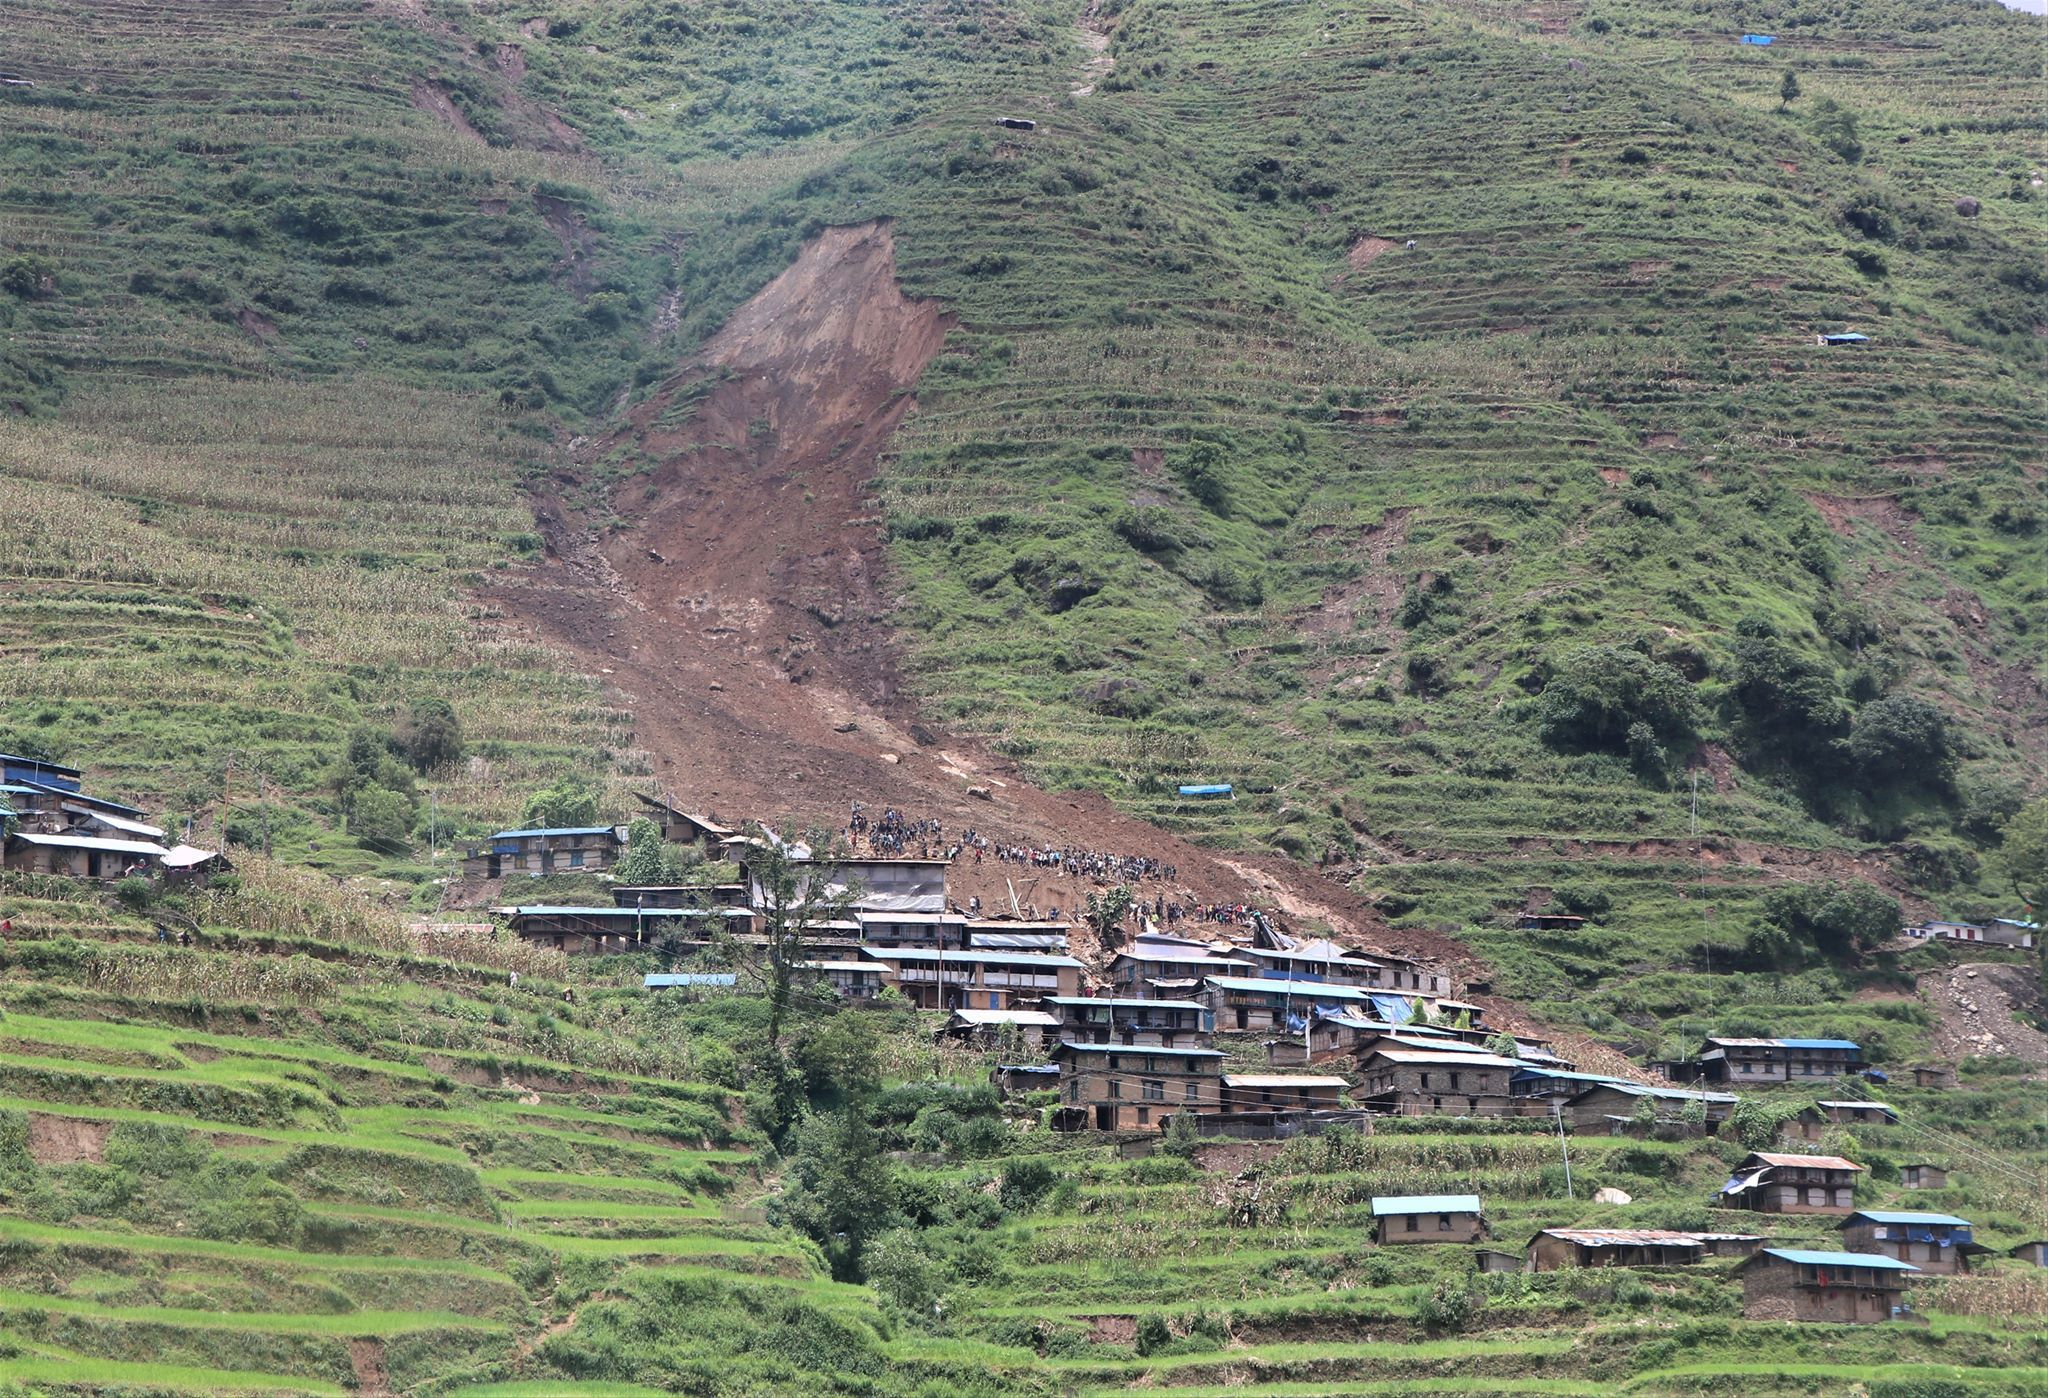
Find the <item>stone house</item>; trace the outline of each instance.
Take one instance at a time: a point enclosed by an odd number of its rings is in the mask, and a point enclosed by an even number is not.
[[[1751,1319],[1804,1322],[1865,1324],[1884,1322],[1905,1314],[1904,1290],[1917,1267],[1882,1255],[1766,1247],[1739,1265],[1744,1291],[1744,1315]]]
[[[1218,1049],[1198,1048],[1130,1047],[1120,1045],[1061,1042],[1054,1046],[1050,1055],[1060,1069],[1061,1116],[1056,1121],[1067,1129],[1126,1130],[1162,1129],[1171,1116],[1179,1112],[1212,1113],[1221,1110],[1219,1066],[1224,1056]]]
[[[1514,1110],[1508,1091],[1509,1078],[1521,1065],[1516,1061],[1488,1053],[1377,1047],[1362,1054],[1357,1098],[1373,1111],[1399,1115],[1502,1116]]]
[[[1486,1234],[1481,1199],[1476,1195],[1374,1197],[1371,1202],[1376,1242],[1382,1245],[1469,1243],[1480,1241]]]
[[[1850,1215],[1855,1211],[1854,1194],[1857,1178],[1865,1168],[1840,1157],[1794,1155],[1769,1152],[1752,1152],[1721,1190],[1717,1200],[1721,1207],[1744,1208],[1760,1212]]]
[[[1972,1225],[1966,1220],[1940,1213],[1879,1210],[1858,1210],[1842,1222],[1843,1246],[1849,1251],[1882,1255],[1913,1264],[1926,1274],[1953,1274],[1967,1271],[1969,1255],[1988,1250],[1974,1242]]]

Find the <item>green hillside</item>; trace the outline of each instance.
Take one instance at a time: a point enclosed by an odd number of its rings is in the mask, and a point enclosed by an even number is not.
[[[240,883],[145,908],[60,880],[0,879],[0,1385],[25,1392],[810,1393],[1354,1392],[2027,1394],[2048,1386],[2044,1287],[2014,1260],[1912,1293],[1928,1324],[1851,1329],[1747,1322],[1729,1262],[1672,1274],[1478,1276],[1467,1250],[1373,1247],[1373,1193],[1480,1187],[1502,1245],[1555,1225],[1715,1227],[1706,1201],[1771,1122],[1708,1139],[1573,1138],[1569,1189],[1556,1136],[1456,1126],[1147,1157],[1037,1129],[1045,1102],[997,1102],[985,1057],[932,1049],[933,1017],[808,1007],[780,1045],[747,995],[677,1005],[638,989],[652,962],[579,963],[407,922],[444,901],[456,853],[554,787],[623,818],[630,790],[752,761],[764,816],[836,825],[858,783],[781,760],[774,723],[685,745],[621,698],[610,631],[572,654],[518,607],[577,548],[636,606],[625,547],[719,376],[691,355],[826,228],[887,219],[902,288],[957,319],[846,517],[845,537],[885,539],[882,603],[909,714],[1015,763],[1004,778],[1111,806],[1215,851],[1291,857],[1369,898],[1392,930],[1458,937],[1493,993],[1574,1042],[1650,1060],[1719,1033],[1857,1038],[1903,1120],[1832,1139],[1871,1167],[1868,1200],[1961,1212],[2001,1249],[2048,1227],[2042,1066],[1995,1037],[2041,1027],[2041,955],[1894,943],[1899,915],[2018,916],[2028,876],[2001,845],[2048,793],[2048,491],[2043,472],[2043,22],[1984,1],[1495,0],[691,0],[12,0],[0,34],[0,750],[52,756],[239,861]],[[1932,1155],[1956,1166],[1948,1191],[1905,1194],[1896,1167]],[[1957,1063],[1959,1090],[1910,1088],[1908,1064]],[[1774,1242],[1825,1244],[1824,1223],[1768,1218]],[[1532,907],[1587,914],[1576,931],[1521,930]],[[1188,781],[1233,783],[1232,802],[1180,800]],[[731,517],[779,508],[769,479]]]

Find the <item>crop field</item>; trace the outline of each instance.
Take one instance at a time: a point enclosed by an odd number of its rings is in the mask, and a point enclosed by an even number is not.
[[[0,984],[0,1379],[32,1391],[500,1394],[855,1392],[1688,1393],[1740,1381],[1744,1393],[2024,1394],[2048,1377],[2040,1275],[2007,1258],[1914,1288],[1921,1324],[1859,1329],[1746,1322],[1732,1259],[1661,1271],[1477,1274],[1471,1247],[1376,1245],[1367,1204],[1376,1193],[1473,1191],[1484,1196],[1490,1243],[1516,1252],[1539,1228],[1575,1225],[1759,1230],[1778,1245],[1827,1245],[1833,1220],[1716,1211],[1707,1202],[1752,1140],[1555,1136],[1544,1123],[1404,1122],[1282,1143],[1145,1141],[1136,1154],[1106,1137],[1049,1133],[1033,1107],[996,1101],[974,1057],[932,1055],[915,1012],[803,1006],[792,1034],[800,1119],[778,1144],[760,1077],[760,999],[675,1001],[637,989],[638,958],[550,963],[511,947],[397,953],[377,931],[396,919],[330,884],[258,863],[201,915],[193,946],[158,945],[148,923],[56,880],[0,886],[0,916],[13,924]],[[2036,1235],[2047,1148],[2040,1082],[1990,1060],[1965,1066],[1961,1093],[1888,1087],[1897,1125],[1835,1129],[1825,1144],[1870,1166],[1858,1203],[1962,1212],[1994,1250]],[[1954,1166],[1947,1189],[1902,1191],[1897,1166],[1935,1154]],[[221,993],[189,994],[179,964],[201,963]],[[841,1280],[856,1235],[865,1285]],[[268,929],[234,925],[255,905],[270,909]],[[1224,1041],[1235,1062],[1259,1057],[1256,1043]],[[1625,1191],[1626,1205],[1589,1203],[1595,1189]],[[820,1223],[850,1207],[862,1224]]]

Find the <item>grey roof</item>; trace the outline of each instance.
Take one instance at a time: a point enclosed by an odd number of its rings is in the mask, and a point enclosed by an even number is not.
[[[1481,1213],[1482,1209],[1480,1197],[1474,1194],[1455,1195],[1388,1197],[1375,1197],[1371,1199],[1372,1216],[1379,1217],[1439,1213]]]

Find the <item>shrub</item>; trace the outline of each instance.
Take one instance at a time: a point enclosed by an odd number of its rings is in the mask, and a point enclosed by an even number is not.
[[[119,880],[113,891],[115,899],[123,906],[135,911],[140,911],[148,906],[155,896],[155,889],[149,879],[138,875]]]
[[[1614,750],[1630,743],[1631,730],[1641,724],[1650,742],[1691,740],[1699,714],[1692,688],[1678,671],[1635,650],[1612,646],[1581,646],[1565,654],[1537,701],[1539,737],[1554,748]]]

